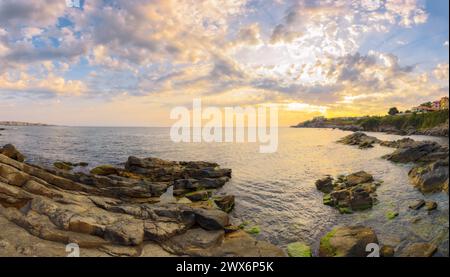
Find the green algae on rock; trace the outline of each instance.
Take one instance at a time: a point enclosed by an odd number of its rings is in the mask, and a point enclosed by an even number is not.
[[[295,242],[287,245],[287,252],[290,257],[312,257],[312,252],[310,246],[307,245],[307,244],[300,242]]]

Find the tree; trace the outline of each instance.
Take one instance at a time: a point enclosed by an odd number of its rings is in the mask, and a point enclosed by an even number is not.
[[[424,102],[426,103],[422,103],[421,106],[428,107],[430,107],[431,108],[433,104],[431,103],[433,102]]]
[[[394,115],[398,114],[399,112],[399,111],[396,107],[392,107],[391,109],[390,107],[388,114],[393,116]]]

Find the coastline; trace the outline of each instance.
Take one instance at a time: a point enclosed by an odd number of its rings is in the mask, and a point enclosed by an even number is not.
[[[345,232],[342,234],[345,234],[349,232],[352,233],[358,231],[364,232],[369,231],[368,229],[355,229],[349,228],[351,229],[340,229],[339,232]],[[120,176],[121,175],[128,174],[128,173],[118,170],[120,171],[115,170],[118,168],[114,167],[117,168],[110,171],[115,173],[111,173],[110,177],[107,178],[118,178],[113,176],[119,174],[119,178]],[[381,235],[381,239],[383,237],[383,233],[380,233],[380,231],[375,231],[371,229],[370,230],[370,231],[374,236],[371,237],[372,240],[377,234],[379,239]],[[64,173],[64,175],[61,175],[62,177],[67,178],[70,180],[73,178],[79,178],[68,173]],[[51,168],[53,169],[44,169],[45,171],[50,173],[51,174],[55,174],[52,172],[56,172],[57,169]],[[246,230],[252,232],[251,229],[254,229],[251,227],[257,227],[255,226],[240,226],[244,228],[246,227],[250,227]],[[179,184],[180,188],[184,189],[186,185],[187,184]],[[153,248],[158,247],[159,247],[157,243],[156,242],[156,246],[153,242],[151,244]],[[128,245],[126,249],[131,252],[131,248],[134,249],[137,247],[128,247]],[[225,237],[227,236],[230,237],[229,233],[226,233],[227,232],[231,230],[228,230],[226,232],[224,228],[225,233]],[[296,245],[300,247],[300,249],[304,249],[305,246],[303,245]],[[182,196],[183,193],[190,193],[186,191],[180,191]],[[173,253],[168,252],[164,252],[168,255],[173,255]],[[359,252],[358,255],[363,255],[364,252]],[[166,251],[164,247],[159,250],[163,251],[162,250]],[[371,198],[363,198],[364,200],[365,201]],[[107,167],[106,168],[107,170],[111,170]],[[358,189],[360,184],[358,184],[357,183]],[[383,187],[382,183],[380,187],[383,188]],[[254,228],[255,232],[257,229],[258,228]],[[357,213],[360,211],[353,211]],[[134,252],[132,253],[137,253],[137,252],[133,250]],[[318,252],[319,254],[317,255],[320,255],[320,250]],[[169,162],[170,164],[170,161],[166,161],[164,162]],[[71,164],[68,164],[68,166],[71,166]],[[322,176],[316,176],[318,178]],[[372,197],[374,196],[370,195],[368,196]],[[384,205],[384,203],[381,203],[381,205]],[[336,184],[340,185],[339,182]],[[189,183],[188,187],[191,186]],[[372,200],[368,200],[371,202],[372,202]],[[121,248],[122,250],[120,251],[125,251]],[[215,252],[216,254],[220,252]],[[351,226],[346,226],[349,227],[353,227]],[[383,239],[380,240],[383,242]],[[372,185],[376,185],[375,183]],[[317,246],[313,246],[314,248]],[[115,250],[116,252],[119,250]],[[178,250],[176,251],[180,251],[182,250]],[[399,252],[399,256],[401,252]],[[138,254],[134,254],[132,255],[136,255]],[[305,254],[304,252],[301,253]],[[347,176],[346,176],[347,178],[349,177]],[[376,180],[377,182],[379,181],[377,180]],[[371,189],[370,186],[369,189]],[[204,196],[206,195],[204,194],[203,194]],[[363,197],[365,197],[364,194]],[[143,253],[141,252],[140,252],[141,254]],[[354,254],[353,252],[352,256]],[[358,172],[353,172],[356,173]],[[373,172],[368,172],[371,173]],[[234,228],[237,226],[233,227]],[[364,227],[367,228],[369,227]],[[235,231],[231,232],[232,233]],[[150,242],[145,242],[148,243]]]

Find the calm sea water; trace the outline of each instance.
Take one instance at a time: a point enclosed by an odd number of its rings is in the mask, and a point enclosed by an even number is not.
[[[302,241],[310,244],[317,250],[319,238],[336,225],[361,224],[375,228],[381,243],[401,246],[411,242],[433,241],[439,245],[439,255],[448,256],[449,220],[449,202],[447,193],[439,193],[424,196],[410,185],[407,174],[412,165],[398,165],[382,159],[383,155],[390,153],[393,149],[377,146],[371,149],[363,150],[335,143],[334,141],[350,133],[338,130],[320,129],[302,129],[280,128],[278,152],[271,154],[259,154],[259,144],[253,143],[238,144],[234,143],[174,143],[170,140],[168,128],[102,128],[80,127],[7,127],[7,130],[1,132],[0,144],[12,143],[27,156],[29,162],[49,165],[58,160],[77,162],[86,161],[92,166],[103,164],[122,164],[131,155],[142,157],[156,157],[175,160],[203,160],[217,162],[222,166],[232,168],[233,172],[233,179],[219,191],[236,195],[236,208],[232,213],[233,221],[238,224],[244,220],[261,227],[259,237],[281,246],[297,241]],[[347,174],[363,169],[385,182],[377,191],[379,202],[372,210],[348,215],[341,215],[334,209],[322,204],[322,194],[315,189],[314,181],[326,174]],[[413,211],[408,209],[409,201],[422,198],[438,201],[439,209],[428,214],[425,210]],[[444,145],[448,145],[448,139],[417,136],[411,136],[417,140],[435,140]],[[376,133],[370,133],[380,139],[389,140],[399,139],[399,136]],[[401,214],[393,220],[388,220],[385,215],[389,211],[397,211]]]

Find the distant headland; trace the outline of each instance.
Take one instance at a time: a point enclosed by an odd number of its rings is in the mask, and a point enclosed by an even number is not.
[[[0,126],[44,126],[42,127],[49,126],[53,126],[55,125],[51,125],[40,123],[31,123],[27,122],[9,121],[0,121]]]

